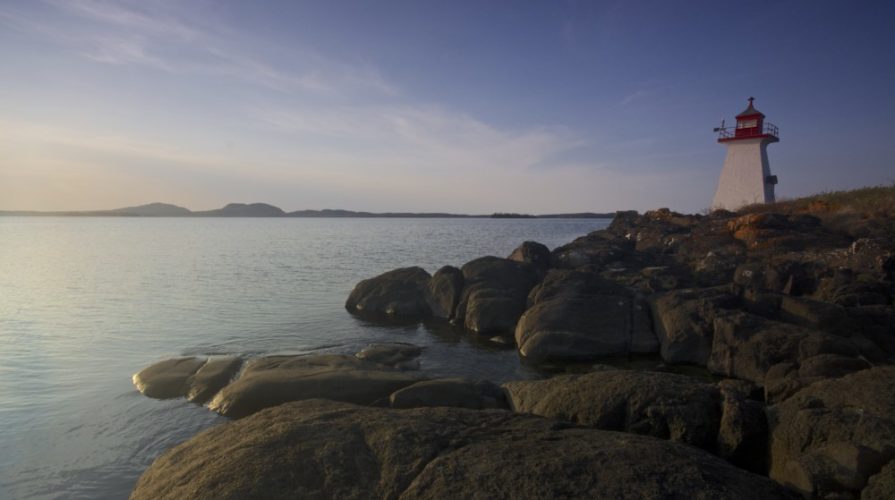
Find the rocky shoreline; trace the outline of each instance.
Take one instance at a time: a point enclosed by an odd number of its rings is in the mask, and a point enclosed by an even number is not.
[[[443,321],[495,344],[513,346],[528,364],[559,366],[572,362],[585,369],[540,380],[494,382],[459,378],[431,379],[419,370],[420,348],[405,344],[376,345],[352,355],[274,356],[249,360],[179,358],[152,365],[133,377],[138,390],[153,398],[187,397],[237,421],[208,430],[164,454],[142,475],[131,498],[236,497],[387,498],[768,498],[895,499],[895,224],[891,217],[836,211],[815,205],[808,210],[749,213],[716,212],[706,216],[677,214],[668,210],[618,213],[610,226],[551,251],[536,242],[525,242],[507,258],[481,257],[458,268],[445,266],[432,275],[420,268],[397,269],[358,283],[345,303],[349,313],[377,320]],[[655,358],[657,370],[619,369],[613,359]],[[703,371],[701,378],[681,374],[681,367]]]

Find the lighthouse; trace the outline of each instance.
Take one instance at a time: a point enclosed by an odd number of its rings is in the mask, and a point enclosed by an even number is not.
[[[777,177],[771,174],[767,154],[767,145],[779,141],[778,127],[765,121],[765,116],[754,107],[754,98],[750,96],[747,109],[736,116],[736,127],[721,127],[715,130],[719,133],[718,142],[727,146],[727,152],[716,192],[712,204],[712,209],[720,209],[735,210],[745,205],[756,203],[770,203],[775,201],[774,187],[777,183]]]

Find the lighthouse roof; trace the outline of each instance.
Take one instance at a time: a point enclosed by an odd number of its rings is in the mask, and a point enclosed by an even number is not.
[[[735,117],[740,118],[750,116],[759,115],[762,117],[766,116],[754,107],[753,102],[754,98],[750,97],[749,100],[749,104],[747,108],[742,112]]]

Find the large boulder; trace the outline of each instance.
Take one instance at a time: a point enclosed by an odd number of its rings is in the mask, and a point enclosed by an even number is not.
[[[701,450],[676,443],[641,436],[572,427],[541,418],[498,411],[480,411],[452,408],[426,408],[406,410],[377,409],[318,400],[291,403],[268,409],[248,418],[213,428],[164,453],[141,475],[131,496],[132,500],[188,498],[338,498],[342,499],[491,498],[539,499],[570,498],[657,499],[791,499],[790,493],[764,477],[745,472]]]
[[[432,312],[427,302],[426,297],[427,290],[431,277],[426,271],[418,267],[407,267],[393,270],[360,282],[355,287],[350,294],[346,302],[346,308],[349,312],[368,315],[413,318],[421,318],[429,316]]]
[[[711,354],[714,337],[714,318],[726,309],[737,306],[738,299],[729,293],[729,287],[716,287],[703,289],[685,289],[672,291],[656,298],[653,302],[652,308],[656,335],[661,346],[661,356],[667,363],[690,363],[705,366]]]
[[[208,359],[192,357],[168,359],[154,364],[135,374],[132,379],[134,384],[140,392],[149,397],[160,399],[184,397],[198,404],[202,404],[211,398],[232,379],[243,363],[239,357],[223,356]]]
[[[507,408],[506,398],[503,390],[498,385],[486,380],[475,380],[460,378],[448,378],[431,380],[418,382],[392,393],[389,399],[392,408],[436,407],[441,406],[476,409],[500,409]]]
[[[823,498],[838,495],[856,495],[868,485],[868,479],[879,473],[883,466],[895,459],[895,365],[868,369],[840,378],[817,382],[803,389],[785,401],[768,409],[771,436],[770,455],[770,477],[812,498]]]
[[[551,254],[551,267],[572,269],[584,266],[593,265],[601,268],[609,264],[623,259],[634,251],[634,242],[628,239],[618,237],[609,231],[602,230],[590,233],[556,249]]]
[[[453,321],[474,332],[481,334],[505,334],[513,332],[519,318],[525,310],[528,293],[538,280],[537,272],[531,265],[497,257],[482,257],[465,264],[462,269],[465,286]]]
[[[533,289],[529,296],[530,307],[519,320],[515,332],[516,344],[522,356],[536,362],[563,360],[580,360],[653,353],[659,348],[653,331],[648,306],[623,287],[592,272],[582,268],[574,270],[552,270],[540,285]]]
[[[461,270],[452,266],[444,266],[437,271],[432,277],[426,289],[426,301],[434,317],[448,320],[452,318],[459,302],[464,284],[464,278]]]
[[[549,248],[540,243],[532,241],[525,241],[508,256],[508,259],[515,261],[529,264],[541,273],[545,273],[550,265],[551,255]]]
[[[274,356],[256,359],[248,363],[241,377],[220,391],[209,404],[209,408],[227,417],[241,418],[266,408],[291,401],[320,398],[366,405],[387,403],[388,396],[395,391],[420,380],[420,378],[379,364],[344,355],[316,355],[312,356]]]
[[[717,387],[678,374],[624,370],[603,370],[581,375],[563,375],[544,380],[507,382],[503,385],[507,391],[511,406],[515,411],[568,421],[600,429],[624,431],[678,441],[711,450],[715,449],[721,414],[721,397]]]

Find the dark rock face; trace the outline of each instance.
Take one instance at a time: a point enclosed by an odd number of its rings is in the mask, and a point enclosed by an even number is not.
[[[153,364],[133,376],[133,383],[141,393],[151,398],[166,399],[184,397],[198,404],[202,404],[212,397],[231,380],[238,371],[242,363],[240,358],[226,356],[207,359],[191,357],[170,359]]]
[[[384,343],[380,344],[371,344],[355,354],[356,358],[363,360],[405,370],[410,369],[419,369],[419,362],[417,359],[422,353],[422,348],[413,344],[403,343]]]
[[[714,318],[714,338],[711,355],[707,365],[709,369],[718,374],[764,384],[766,375],[773,365],[786,362],[799,362],[820,354],[840,354],[854,357],[859,352],[848,340],[827,334],[812,331],[786,323],[771,321],[752,314],[735,311]]]
[[[738,302],[736,297],[730,294],[728,287],[718,287],[705,289],[687,289],[673,291],[659,297],[653,302],[653,312],[656,335],[661,346],[662,359],[670,363],[691,363],[705,366],[711,354],[714,337],[714,319],[727,308],[734,307]]]
[[[532,241],[525,241],[508,256],[509,260],[530,264],[534,268],[541,273],[545,273],[550,265],[551,257],[550,250],[544,245],[540,243]]]
[[[634,249],[634,243],[626,239],[617,239],[603,231],[595,231],[568,244],[555,249],[551,255],[551,267],[571,269],[589,265],[602,266],[621,260]]]
[[[503,409],[508,408],[504,392],[498,385],[486,380],[474,380],[458,378],[430,380],[419,382],[394,392],[390,397],[391,408],[437,407],[441,406],[474,409]]]
[[[459,269],[451,266],[444,266],[435,273],[428,285],[426,292],[426,301],[434,317],[448,320],[453,317],[462,293],[464,282],[463,272]]]
[[[760,474],[765,474],[767,470],[767,446],[768,430],[764,407],[761,402],[750,399],[747,392],[736,386],[736,380],[726,380],[718,384],[722,397],[722,414],[719,426],[717,445],[717,454],[743,469]]]
[[[161,455],[140,478],[131,496],[133,500],[179,498],[492,498],[544,499],[577,497],[627,499],[766,499],[791,498],[790,494],[767,479],[742,471],[711,455],[691,447],[641,436],[563,426],[549,420],[499,411],[479,411],[451,408],[396,410],[363,408],[346,404],[315,400],[291,403],[266,410],[248,418],[213,428]]]
[[[431,277],[426,271],[418,267],[408,267],[387,272],[375,277],[359,282],[349,296],[346,303],[346,308],[350,312],[362,314],[412,318],[421,318],[431,315],[432,311],[426,301],[426,293]]]
[[[510,260],[493,257],[482,257],[465,264],[462,268],[465,285],[459,306],[456,312],[454,321],[465,326],[469,330],[481,334],[500,334],[514,331],[516,323],[526,308],[526,299],[530,289],[537,283],[537,275],[534,269],[529,265]]]
[[[839,379],[819,381],[803,389],[788,399],[769,409],[771,478],[808,496],[819,498],[838,495],[855,495],[867,486],[870,478],[878,474],[885,465],[895,459],[895,366],[885,366],[860,371]],[[883,475],[868,491],[868,498],[877,486],[884,490],[886,481]]]
[[[392,392],[419,381],[418,377],[352,356],[332,355],[312,356],[275,356],[257,359],[248,363],[241,377],[220,391],[209,404],[209,408],[227,417],[242,418],[269,407],[292,401],[320,398],[365,405],[384,404]]]
[[[890,500],[895,497],[895,461],[891,461],[877,474],[871,477],[868,481],[867,487],[861,493],[861,500]]]
[[[557,376],[546,380],[509,382],[504,385],[514,410],[567,421],[599,429],[624,431],[678,441],[711,450],[715,449],[721,415],[719,390],[714,386],[697,382],[688,377],[673,374],[624,370],[605,370],[582,375]]]
[[[652,331],[652,322],[646,305],[625,288],[589,270],[570,270],[560,269],[550,271],[542,283],[532,290],[529,296],[530,307],[520,319],[516,327],[515,338],[521,355],[536,362],[559,360],[583,360],[617,356],[626,356],[632,353],[655,353],[659,345]]]

